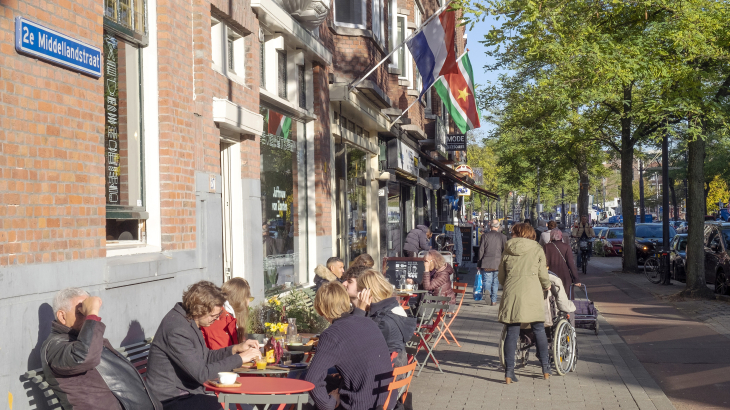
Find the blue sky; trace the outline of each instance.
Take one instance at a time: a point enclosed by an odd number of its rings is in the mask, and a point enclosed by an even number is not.
[[[485,65],[494,63],[494,59],[488,57],[485,53],[487,48],[480,42],[491,28],[500,26],[500,22],[496,21],[494,17],[490,16],[483,22],[476,24],[470,31],[467,25],[467,46],[474,73],[475,83],[483,85],[490,81],[495,82],[503,71],[485,71]],[[481,121],[482,129],[487,130],[492,128],[491,124]]]

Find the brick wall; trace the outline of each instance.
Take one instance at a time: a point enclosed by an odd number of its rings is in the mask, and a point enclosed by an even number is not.
[[[9,0],[0,2],[0,142],[0,265],[27,264],[99,257],[105,256],[105,209],[104,148],[103,144],[104,118],[102,81],[18,54],[14,48],[14,17],[22,16],[90,44],[102,45],[102,2],[87,0],[70,0],[62,2],[43,0],[26,1]]]

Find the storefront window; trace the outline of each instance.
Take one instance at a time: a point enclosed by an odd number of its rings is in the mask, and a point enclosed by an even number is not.
[[[104,136],[107,219],[106,224],[107,244],[113,244],[128,241],[145,241],[144,221],[146,217],[144,199],[143,179],[144,173],[143,139],[141,127],[142,116],[141,112],[140,77],[141,70],[140,51],[136,46],[121,40],[109,33],[105,33],[103,46],[104,52],[104,84],[105,130]]]
[[[264,255],[265,286],[267,295],[278,293],[294,284],[307,282],[306,267],[300,267],[300,255],[305,255],[305,229],[306,218],[300,214],[300,195],[306,195],[306,189],[299,190],[299,177],[305,178],[305,164],[298,152],[297,146],[298,132],[304,132],[304,126],[284,115],[263,106],[260,111],[264,118],[264,132],[261,138],[261,196]]]
[[[367,155],[364,151],[351,147],[347,147],[347,201],[349,214],[348,215],[348,233],[349,255],[350,261],[362,254],[367,253],[367,212],[366,175]]]

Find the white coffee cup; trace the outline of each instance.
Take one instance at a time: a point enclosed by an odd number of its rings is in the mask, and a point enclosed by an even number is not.
[[[236,373],[232,372],[219,372],[218,375],[220,383],[223,384],[229,385],[235,383],[238,375]]]

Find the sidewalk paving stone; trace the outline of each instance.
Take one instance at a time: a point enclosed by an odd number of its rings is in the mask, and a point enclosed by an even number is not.
[[[440,341],[434,353],[444,373],[440,373],[430,361],[419,377],[414,377],[411,387],[413,409],[476,409],[489,408],[512,409],[643,409],[674,409],[672,405],[633,354],[624,356],[629,350],[607,321],[602,320],[599,336],[588,330],[578,329],[577,337],[579,356],[577,371],[561,377],[555,374],[547,381],[543,380],[535,349],[531,349],[528,366],[515,370],[520,382],[509,385],[504,384],[504,372],[499,363],[498,348],[502,325],[496,321],[498,306],[487,306],[484,301],[474,302],[470,285],[459,316],[451,327],[462,347]],[[473,285],[475,268],[471,265],[470,274],[461,279]],[[417,357],[422,360],[426,355],[422,351]]]

